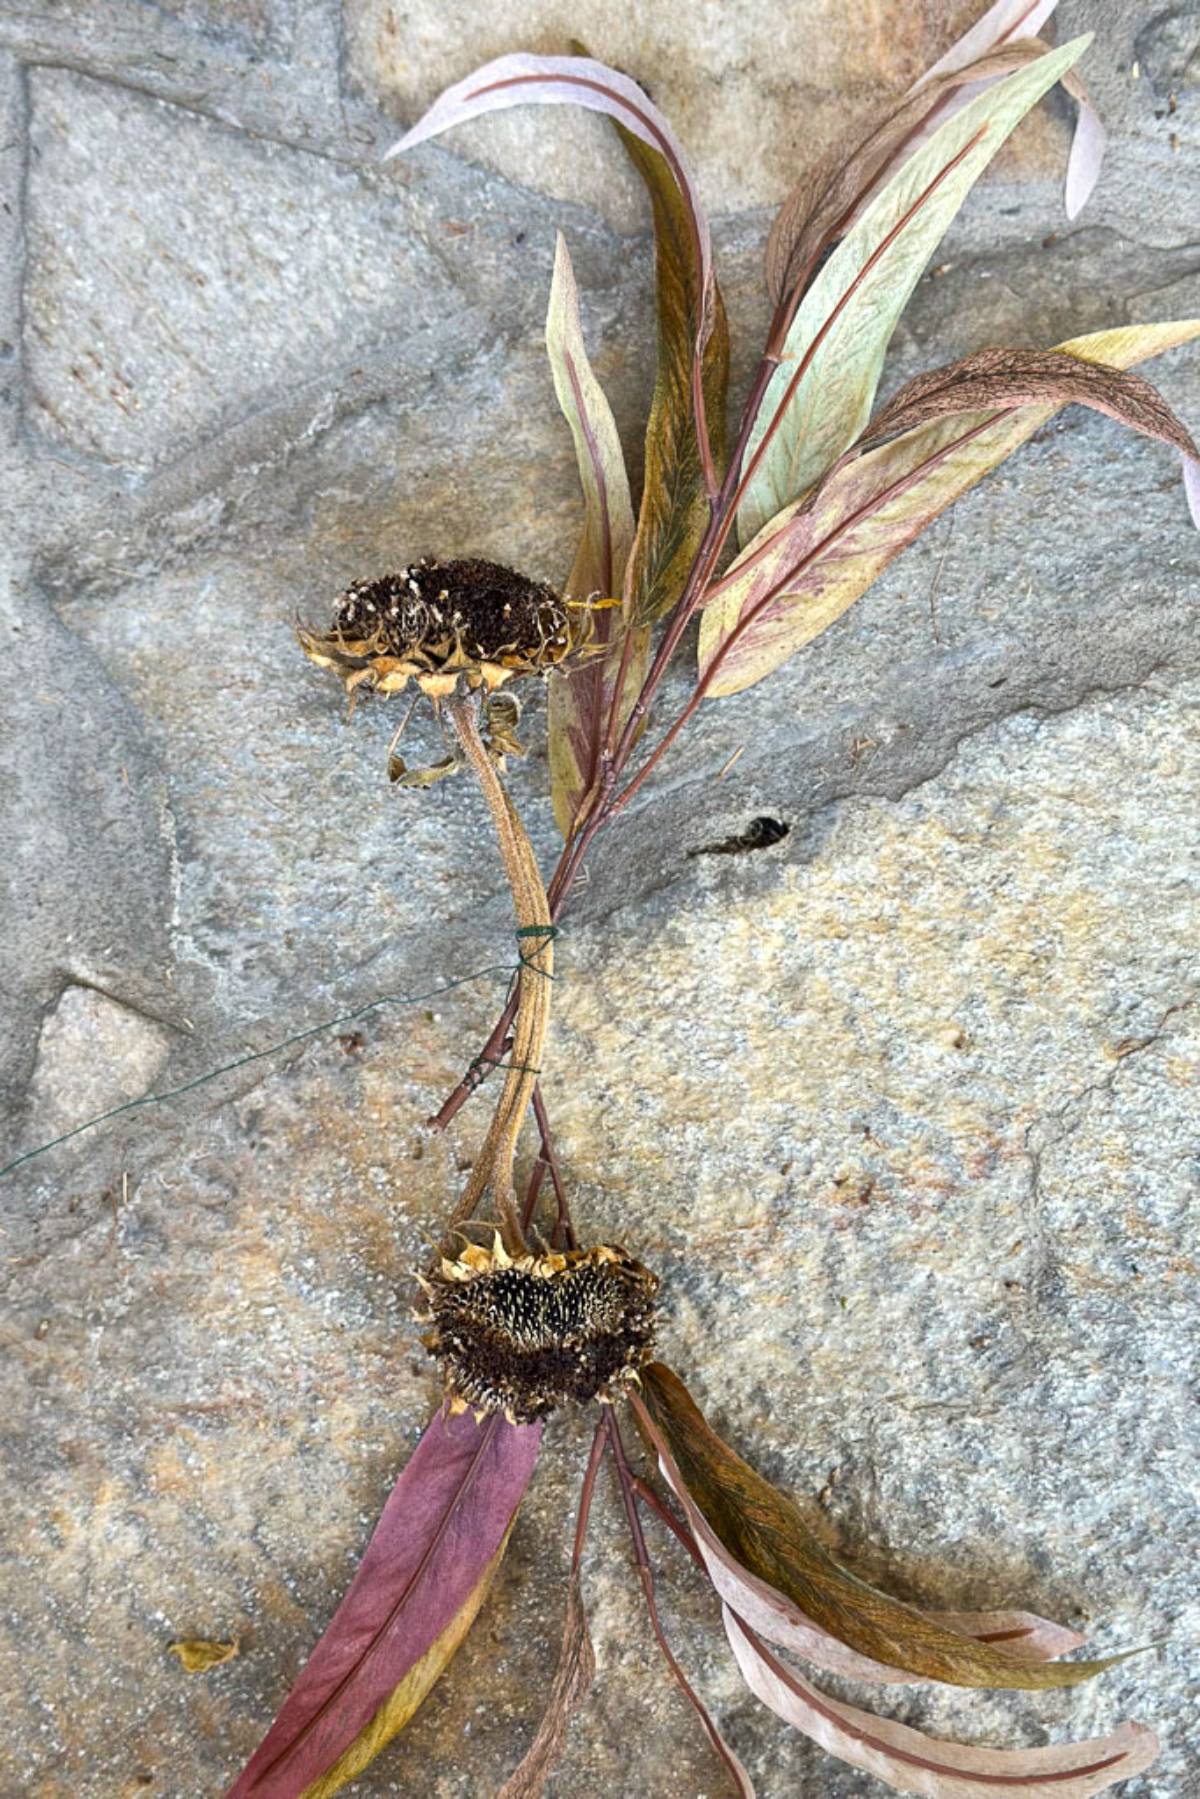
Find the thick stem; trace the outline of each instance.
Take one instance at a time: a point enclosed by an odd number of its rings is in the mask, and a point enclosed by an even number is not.
[[[474,1168],[447,1227],[452,1230],[473,1216],[484,1192],[491,1187],[509,1253],[523,1253],[526,1245],[514,1198],[513,1165],[519,1132],[537,1080],[549,1018],[553,957],[553,930],[548,901],[532,847],[495,766],[479,734],[475,700],[458,696],[446,701],[446,714],[487,801],[513,900],[522,967],[518,978],[510,1062],[504,1088]]]

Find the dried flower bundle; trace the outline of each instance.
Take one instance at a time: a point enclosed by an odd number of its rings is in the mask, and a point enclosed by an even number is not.
[[[412,683],[432,700],[450,738],[450,755],[409,785],[463,765],[479,780],[512,892],[522,973],[487,1043],[436,1118],[444,1127],[495,1064],[507,1063],[503,1087],[467,1183],[440,1224],[440,1252],[419,1275],[427,1343],[447,1393],[393,1491],[352,1586],[262,1744],[230,1792],[238,1799],[325,1799],[358,1773],[406,1723],[460,1645],[485,1598],[536,1463],[544,1420],[569,1403],[599,1406],[580,1499],[559,1666],[541,1725],[503,1795],[542,1793],[593,1672],[580,1563],[600,1463],[611,1463],[653,1632],[737,1792],[752,1794],[751,1780],[666,1644],[642,1518],[652,1515],[713,1586],[736,1667],[759,1700],[835,1755],[897,1791],[960,1799],[1006,1792],[1083,1799],[1144,1770],[1158,1750],[1153,1731],[1129,1722],[1098,1740],[1008,1751],[941,1742],[821,1693],[781,1653],[861,1682],[1050,1690],[1089,1680],[1123,1657],[1061,1661],[1082,1639],[1031,1612],[935,1613],[905,1604],[857,1578],[814,1537],[800,1510],[715,1433],[678,1376],[655,1356],[658,1279],[622,1247],[580,1245],[541,1092],[556,926],[593,843],[644,785],[700,705],[755,684],[827,628],[935,517],[1069,403],[1090,406],[1181,453],[1192,511],[1200,515],[1200,465],[1191,435],[1132,365],[1200,335],[1200,320],[1118,327],[1039,351],[986,348],[908,383],[876,412],[875,398],[888,342],[918,278],[973,183],[1020,120],[1060,81],[1079,107],[1067,179],[1067,211],[1076,214],[1096,180],[1104,134],[1075,71],[1086,38],[1052,49],[1036,36],[1055,0],[1002,0],[857,144],[806,172],[780,211],[767,246],[767,283],[776,311],[732,440],[724,432],[730,346],[707,224],[685,151],[635,82],[586,55],[503,57],[447,91],[396,148],[405,151],[458,123],[513,104],[574,104],[609,116],[650,193],[657,239],[658,370],[647,423],[644,486],[636,509],[613,416],[587,357],[570,257],[560,237],[545,333],[556,392],[577,450],[585,511],[579,549],[561,592],[485,561],[424,562],[357,582],[338,600],[329,630],[302,629],[303,650],[354,693],[392,694]],[[545,884],[502,772],[518,714],[495,689],[534,673],[549,680],[549,758],[563,856]],[[689,697],[644,748],[653,702],[698,617],[698,661]],[[518,1135],[532,1105],[541,1149],[521,1200],[513,1177]],[[660,1483],[634,1472],[618,1418],[630,1410]],[[538,1213],[547,1175],[555,1205]]]

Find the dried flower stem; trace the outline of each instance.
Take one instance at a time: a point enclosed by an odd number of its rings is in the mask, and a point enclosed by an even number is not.
[[[626,789],[619,796],[613,792],[637,741],[644,717],[715,567],[734,522],[741,467],[759,406],[779,361],[771,349],[763,355],[740,418],[738,434],[720,490],[713,501],[711,519],[697,552],[681,597],[668,619],[664,636],[618,738],[622,691],[633,633],[626,632],[607,728],[603,770],[599,790],[587,796],[589,810],[565,845],[548,887],[549,919],[558,920],[594,837],[630,799],[668,744],[665,737]],[[431,1127],[444,1130],[501,1055],[516,1014],[517,999],[511,995],[479,1056],[430,1121]],[[770,335],[773,341],[782,309],[778,307]],[[673,739],[683,719],[670,726],[668,737]]]
[[[475,699],[455,695],[444,704],[447,717],[487,801],[514,904],[522,964],[514,1004],[511,1057],[505,1085],[471,1176],[449,1221],[450,1230],[471,1218],[490,1185],[509,1253],[523,1253],[527,1246],[514,1199],[513,1164],[520,1128],[535,1088],[549,1020],[553,966],[553,927],[546,893],[529,839],[479,732]]]

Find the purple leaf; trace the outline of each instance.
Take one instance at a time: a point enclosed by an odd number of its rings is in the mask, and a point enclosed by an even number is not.
[[[995,4],[922,75],[909,91],[915,92],[932,80],[946,73],[958,70],[979,59],[998,47],[1040,33],[1042,26],[1055,11],[1057,0],[998,0]]]
[[[453,1417],[441,1409],[427,1428],[392,1491],[351,1586],[284,1703],[272,1727],[228,1795],[228,1799],[297,1799],[354,1743],[403,1680],[470,1603],[491,1563],[498,1557],[536,1461],[540,1439],[539,1425],[511,1425],[501,1414],[491,1414],[478,1424],[470,1410]]]
[[[710,232],[686,153],[668,123],[639,86],[623,74],[591,58],[544,56],[518,53],[495,59],[443,92],[421,119],[386,154],[390,158],[458,124],[488,112],[525,104],[571,104],[608,115],[664,157],[684,198],[697,248],[704,290],[709,289],[712,267]]]
[[[1027,1799],[1085,1799],[1140,1772],[1156,1758],[1160,1744],[1152,1731],[1135,1723],[1124,1723],[1107,1738],[1041,1748],[1007,1751],[935,1740],[910,1727],[871,1714],[822,1694],[781,1662],[726,1605],[724,1615],[729,1642],[747,1685],[764,1704],[836,1757],[868,1771],[898,1792],[923,1794],[929,1799],[998,1799],[1007,1792]]]

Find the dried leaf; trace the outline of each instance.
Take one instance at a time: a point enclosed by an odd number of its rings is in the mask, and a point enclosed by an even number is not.
[[[930,83],[911,90],[847,159],[835,152],[805,174],[783,204],[770,233],[765,255],[768,290],[777,302],[787,294],[806,285],[826,249],[850,227],[885,174],[891,174],[932,132],[931,120],[944,121],[943,101],[966,86],[997,79],[1027,65],[1046,51],[1046,46],[1021,43],[992,51],[973,65],[953,68]]]
[[[860,441],[866,446],[939,417],[1019,406],[1082,404],[1116,419],[1136,432],[1176,447],[1186,459],[1196,462],[1199,453],[1189,433],[1154,387],[1140,376],[1083,360],[1063,350],[1038,351],[1004,348],[985,348],[905,383],[874,418]]]
[[[658,1362],[643,1371],[644,1398],[688,1497],[741,1570],[792,1602],[804,1618],[871,1661],[921,1677],[967,1687],[1039,1689],[1072,1686],[1123,1660],[1121,1656],[1090,1662],[1041,1664],[1023,1660],[997,1644],[963,1636],[933,1616],[884,1594],[841,1567],[814,1535],[793,1502],[750,1468],[708,1425],[677,1375]]]
[[[839,468],[805,501],[788,508],[765,528],[713,588],[702,620],[699,647],[701,673],[709,697],[736,692],[757,682],[833,623],[875,580],[883,568],[950,504],[1047,423],[1058,407],[1048,402],[1001,414],[988,413],[927,423]],[[1070,340],[1057,349],[1081,361],[1120,370],[1200,336],[1200,320],[1116,328]],[[1200,491],[1194,463],[1184,463],[1189,493]]]
[[[995,48],[1038,33],[1055,11],[1058,0],[997,0],[986,13],[955,42],[918,80],[910,91],[916,91],[942,75],[975,62]]]
[[[783,360],[767,389],[750,437],[746,492],[739,510],[739,531],[744,544],[772,517],[820,478],[860,433],[869,415],[886,350],[896,323],[931,254],[978,176],[1026,113],[1078,58],[1091,38],[1083,37],[1044,55],[983,92],[952,116],[885,186],[821,268],[799,308],[787,336]]]
[[[576,600],[617,594],[634,536],[633,510],[623,453],[611,409],[591,367],[582,333],[578,291],[566,241],[559,232],[546,326],[546,341],[558,402],[573,435],[584,498],[584,533],[566,590]]]
[[[453,1417],[441,1410],[427,1428],[390,1495],[352,1585],[304,1667],[271,1728],[228,1796],[234,1799],[324,1799],[363,1765],[408,1721],[461,1642],[484,1598],[536,1460],[541,1427],[511,1425],[497,1413],[477,1423],[470,1410]]]
[[[990,80],[1020,65],[1017,60],[969,69],[995,57],[998,51],[1029,43],[1056,9],[1057,0],[1000,0],[914,83],[891,116],[843,164],[837,151],[806,172],[782,206],[767,244],[767,279],[772,298],[778,301],[788,289],[804,283],[814,260],[811,241],[801,252],[799,239],[820,206],[822,216],[815,255],[854,221],[882,175],[920,147],[956,106],[967,103],[974,82]],[[1067,213],[1072,219],[1092,191],[1104,145],[1104,130],[1080,81],[1070,73],[1062,81],[1082,107],[1067,173]],[[892,123],[902,113],[908,121],[907,130],[897,132]],[[908,103],[924,91],[924,99],[914,116]],[[836,202],[828,191],[835,184],[840,198]]]
[[[711,236],[697,187],[685,151],[666,120],[637,84],[616,70],[585,56],[559,57],[517,54],[496,58],[445,91],[414,126],[386,154],[393,157],[459,124],[488,112],[526,104],[570,104],[606,114],[664,158],[682,199],[703,289],[711,279]]]
[[[190,1674],[204,1672],[227,1663],[238,1656],[239,1646],[237,1641],[215,1641],[199,1639],[187,1639],[168,1644],[168,1651],[176,1655],[184,1671]]]
[[[545,337],[558,400],[574,439],[584,497],[584,531],[565,590],[576,603],[619,594],[634,535],[633,509],[623,454],[611,410],[590,365],[582,335],[577,288],[566,243],[559,234]],[[599,777],[603,742],[621,659],[623,610],[612,607],[596,610],[591,621],[592,639],[588,655],[568,673],[559,673],[551,683],[549,702],[549,751],[555,816],[565,837],[570,835],[584,801]],[[645,673],[648,635],[642,631],[625,660],[622,682],[624,693],[635,694]],[[618,709],[618,724],[623,723],[631,699]]]
[[[487,1565],[464,1605],[422,1657],[410,1669],[366,1725],[325,1773],[304,1788],[300,1799],[331,1799],[362,1772],[407,1724],[465,1640],[488,1593],[507,1546],[511,1525],[491,1562]]]
[[[785,1594],[748,1571],[722,1543],[689,1492],[667,1447],[652,1422],[644,1423],[659,1460],[661,1472],[683,1508],[691,1532],[716,1592],[746,1623],[771,1642],[792,1650],[815,1666],[838,1675],[883,1685],[912,1684],[920,1677],[861,1655],[814,1622]],[[1025,1661],[1047,1660],[1081,1646],[1083,1638],[1077,1633],[1026,1612],[949,1613],[934,1611],[925,1614],[961,1635],[1003,1645],[1007,1652]]]
[[[682,195],[664,158],[619,126],[626,151],[646,184],[652,202],[656,239],[657,364],[655,386],[646,432],[644,483],[636,536],[624,584],[628,616],[635,625],[649,625],[677,603],[710,516],[694,409],[693,364],[696,343],[702,334],[701,389],[707,431],[718,478],[724,464],[726,396],[729,370],[729,335],[724,306],[715,278],[708,278],[696,258],[694,237]]]
[[[551,1686],[547,1708],[529,1751],[497,1794],[497,1799],[540,1799],[546,1781],[561,1757],[570,1717],[590,1687],[595,1671],[595,1660],[582,1599],[578,1569],[571,1570],[565,1623],[558,1666]]]
[[[999,0],[996,4],[917,81],[910,93],[915,93],[950,72],[958,71],[999,47],[1037,38],[1043,25],[1056,10],[1056,0]],[[1083,82],[1072,70],[1063,79],[1063,86],[1080,107],[1069,159],[1065,187],[1065,207],[1068,218],[1074,220],[1094,189],[1106,145],[1106,133]],[[940,123],[948,108],[940,106],[935,121]]]
[[[387,155],[396,154],[482,113],[521,104],[575,104],[610,116],[651,192],[658,249],[659,368],[647,439],[645,487],[635,546],[625,583],[634,624],[647,624],[675,603],[694,550],[695,521],[705,506],[692,397],[693,359],[700,355],[701,388],[714,463],[722,454],[729,343],[722,304],[713,276],[710,232],[687,156],[667,122],[637,85],[626,76],[587,56],[551,57],[520,54],[498,58],[446,91]]]
[[[1005,1751],[938,1741],[908,1726],[885,1720],[823,1694],[782,1663],[726,1605],[723,1609],[729,1643],[748,1686],[763,1703],[837,1758],[864,1769],[898,1792],[924,1794],[930,1799],[987,1799],[1011,1789],[1031,1799],[1085,1799],[1146,1769],[1156,1757],[1160,1744],[1152,1731],[1136,1723],[1125,1723],[1106,1738],[1049,1747]]]

